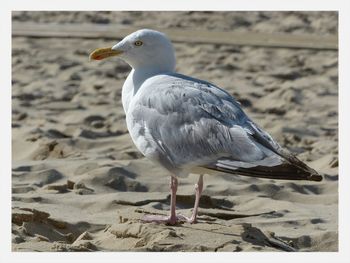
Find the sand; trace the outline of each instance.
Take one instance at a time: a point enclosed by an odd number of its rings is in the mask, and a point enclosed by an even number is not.
[[[204,79],[223,87],[240,101],[245,111],[280,143],[309,165],[324,175],[323,182],[285,181],[253,178],[224,174],[204,177],[205,186],[200,205],[198,223],[173,226],[140,223],[140,219],[145,213],[167,214],[169,209],[169,173],[143,157],[135,148],[127,131],[121,103],[121,87],[130,69],[124,62],[114,59],[98,62],[88,62],[88,55],[94,48],[114,45],[113,41],[100,39],[58,38],[34,38],[14,37],[12,43],[12,169],[12,251],[262,251],[338,251],[338,52],[333,50],[290,49],[221,45],[176,43],[177,69],[181,73]],[[219,13],[209,12],[13,12],[13,21],[34,22],[122,24],[144,27],[180,28],[264,32],[281,32],[295,34],[333,35],[337,33],[337,14],[333,12],[250,12],[246,13],[232,12]],[[198,176],[191,175],[180,180],[178,195],[178,211],[189,216],[194,200],[194,185]]]

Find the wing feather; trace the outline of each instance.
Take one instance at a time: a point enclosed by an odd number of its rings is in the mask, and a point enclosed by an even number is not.
[[[286,152],[274,141],[270,135],[261,129],[247,117],[236,100],[227,92],[207,82],[176,74],[164,74],[147,80],[141,87],[133,103],[130,122],[133,127],[143,127],[148,133],[146,146],[153,150],[138,148],[143,152],[149,152],[156,151],[161,162],[166,162],[165,167],[183,168],[193,166],[199,166],[226,172],[260,177],[290,179],[308,179],[308,175],[317,173],[290,154]],[[140,136],[139,129],[131,132],[133,138]]]

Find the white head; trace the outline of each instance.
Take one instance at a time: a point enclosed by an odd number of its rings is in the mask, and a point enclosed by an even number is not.
[[[146,29],[141,29],[127,36],[121,41],[112,47],[108,48],[97,49],[90,54],[90,59],[99,60],[113,56],[118,56],[130,65],[134,70],[143,69],[161,72],[173,72],[175,69],[175,53],[172,44],[165,34],[154,30]]]

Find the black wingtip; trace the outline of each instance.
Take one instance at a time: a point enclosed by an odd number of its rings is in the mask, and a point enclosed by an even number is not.
[[[318,182],[323,180],[323,177],[321,175],[317,174],[311,174],[308,178],[308,180],[313,181],[318,181]]]

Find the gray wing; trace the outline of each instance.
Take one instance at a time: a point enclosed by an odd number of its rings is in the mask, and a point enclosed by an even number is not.
[[[141,87],[138,102],[133,108],[132,114],[134,122],[148,131],[149,136],[148,140],[152,140],[148,147],[156,147],[161,162],[167,167],[182,168],[194,166],[200,166],[205,168],[246,175],[264,177],[259,167],[267,167],[271,173],[273,167],[279,167],[286,162],[280,146],[265,132],[249,119],[235,99],[225,91],[209,83],[177,74],[157,76]],[[278,173],[272,173],[271,178],[278,178]]]

